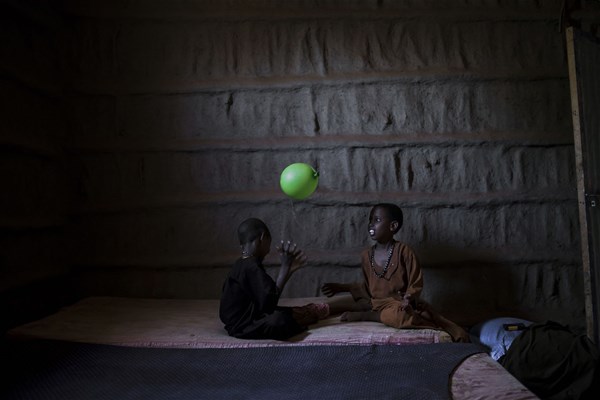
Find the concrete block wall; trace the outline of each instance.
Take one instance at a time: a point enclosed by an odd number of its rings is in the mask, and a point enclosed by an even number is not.
[[[559,30],[560,1],[293,1],[215,2],[184,0],[169,2],[66,1],[64,10],[68,43],[64,52],[71,170],[78,172],[82,196],[73,216],[72,234],[78,249],[74,262],[82,295],[97,294],[155,297],[217,298],[226,272],[239,253],[234,230],[243,219],[252,215],[266,220],[276,240],[291,238],[306,250],[310,264],[290,279],[285,296],[315,296],[324,281],[349,281],[360,278],[358,252],[370,243],[365,226],[371,205],[386,200],[402,206],[406,221],[397,238],[413,246],[424,263],[426,298],[445,314],[467,325],[497,315],[556,320],[581,328],[585,325],[569,91],[563,35]],[[319,188],[308,200],[292,201],[279,190],[279,174],[291,162],[308,162],[320,172]]]

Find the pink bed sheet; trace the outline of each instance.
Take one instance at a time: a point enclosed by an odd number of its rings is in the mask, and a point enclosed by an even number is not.
[[[399,330],[374,322],[363,322],[341,323],[339,316],[332,316],[311,326],[309,330],[286,341],[266,340],[244,340],[228,336],[218,316],[218,300],[147,299],[110,297],[90,297],[45,318],[11,329],[8,333],[12,338],[41,338],[79,342],[144,347],[205,348],[250,347],[333,344],[399,344],[436,343],[450,341],[450,336],[444,331],[429,329]],[[346,299],[302,298],[298,299],[282,299],[280,305],[298,305],[310,302],[342,301]]]

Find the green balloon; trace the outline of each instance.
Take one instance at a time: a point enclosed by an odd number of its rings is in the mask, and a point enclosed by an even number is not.
[[[293,163],[286,167],[281,174],[280,181],[280,185],[283,192],[291,198],[301,200],[306,198],[312,194],[316,190],[318,183],[318,172],[311,166],[305,163]]]

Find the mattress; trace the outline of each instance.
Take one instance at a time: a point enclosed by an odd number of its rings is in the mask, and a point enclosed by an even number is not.
[[[395,329],[376,322],[341,322],[339,316],[332,316],[311,326],[309,330],[286,341],[238,339],[228,336],[218,316],[219,300],[178,299],[154,299],[107,297],[89,297],[44,318],[11,329],[5,334],[8,340],[33,340],[37,339],[133,347],[176,348],[180,349],[219,348],[228,349],[284,346],[405,345],[419,345],[451,342],[450,336],[444,331],[432,329]],[[461,362],[452,374],[449,385],[453,399],[496,399],[521,400],[538,398],[486,353],[482,351]],[[290,306],[306,304],[312,302],[330,302],[336,306],[352,300],[348,297],[337,296],[331,297],[281,299],[280,304]]]
[[[286,341],[268,340],[244,340],[228,336],[218,315],[219,300],[146,299],[140,298],[90,297],[71,305],[48,317],[19,326],[7,332],[10,338],[36,338],[88,343],[119,345],[138,347],[203,348],[251,347],[332,344],[346,345],[355,344],[418,344],[451,342],[450,335],[443,331],[432,329],[412,329],[400,330],[374,322],[341,322],[339,315],[327,318],[312,326],[306,331]],[[338,306],[352,300],[341,295],[335,298],[299,298],[281,299],[280,305],[294,306],[315,302],[329,302]]]

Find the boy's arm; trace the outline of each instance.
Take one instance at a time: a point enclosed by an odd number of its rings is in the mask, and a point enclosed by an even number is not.
[[[405,295],[409,297],[409,299],[415,299],[415,300],[419,298],[423,289],[423,276],[419,261],[416,255],[412,250],[408,250],[404,258],[405,263],[407,270],[408,281],[407,284],[407,289]]]
[[[367,285],[367,279],[365,275],[365,267],[362,265],[363,280],[361,282],[343,283],[333,283],[329,282],[322,285],[321,290],[327,297],[331,297],[338,293],[349,292],[355,301],[365,300],[370,302],[371,297]],[[368,251],[363,251],[361,254],[361,263],[364,264],[365,258],[368,259]]]
[[[245,270],[243,282],[244,290],[249,293],[258,310],[263,313],[272,313],[278,302],[280,292],[274,281],[258,263],[254,263]]]
[[[322,285],[321,289],[322,293],[328,297],[331,297],[338,293],[346,292],[350,292],[352,284],[335,283],[331,282],[327,282]]]
[[[344,283],[339,283],[327,282],[322,285],[321,289],[322,293],[328,297],[331,297],[338,293],[349,292],[352,296],[355,301],[362,299],[369,299],[369,296],[364,289],[364,285],[362,282]]]

